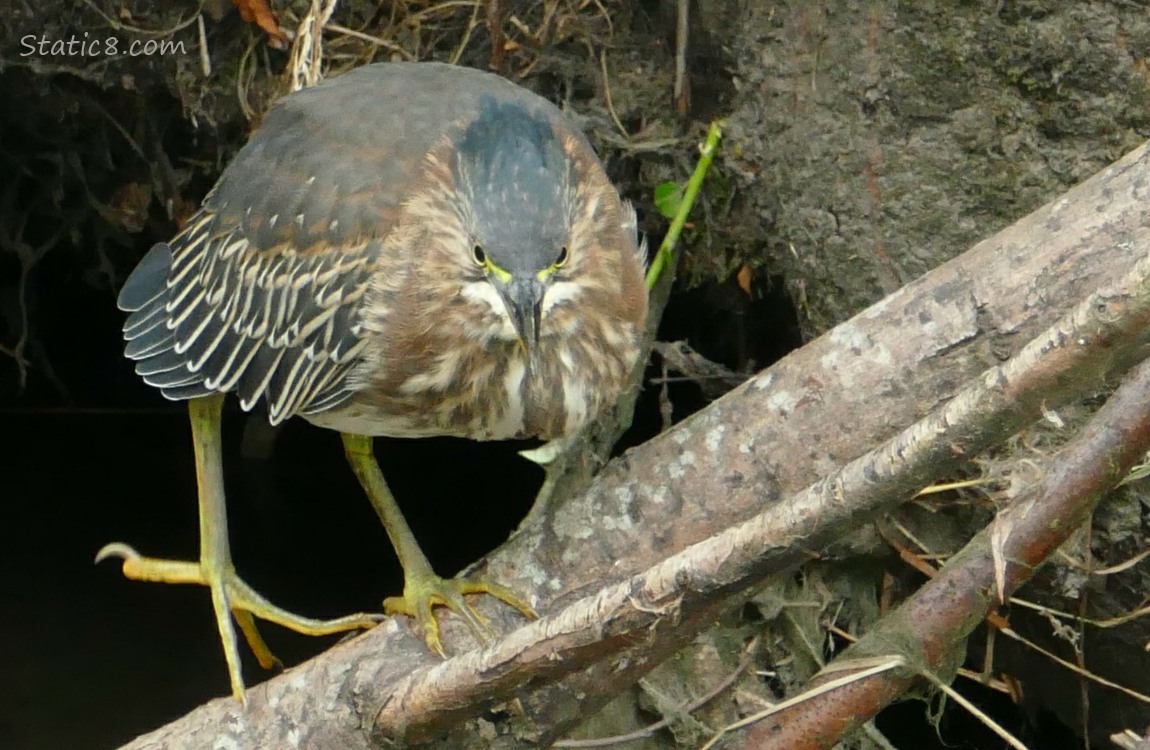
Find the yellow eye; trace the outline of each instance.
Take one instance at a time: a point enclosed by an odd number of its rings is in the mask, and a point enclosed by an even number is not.
[[[562,246],[558,256],[553,264],[553,268],[559,268],[563,266],[567,263],[569,255],[568,246]]]
[[[486,267],[487,263],[487,258],[485,252],[479,244],[475,244],[472,249],[472,254],[473,260],[479,267]]]

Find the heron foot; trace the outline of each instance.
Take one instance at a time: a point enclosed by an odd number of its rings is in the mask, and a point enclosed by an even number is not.
[[[430,649],[441,657],[446,655],[441,642],[439,624],[434,612],[434,607],[443,607],[461,617],[478,640],[487,643],[492,639],[493,633],[487,620],[465,598],[471,595],[489,595],[512,607],[529,619],[534,619],[538,616],[534,609],[508,588],[481,578],[465,578],[445,579],[428,572],[418,575],[407,575],[403,596],[387,598],[383,603],[385,613],[392,615],[402,614],[411,617],[420,627],[425,641]]]
[[[322,620],[298,616],[274,605],[257,592],[238,575],[228,560],[222,563],[209,560],[193,562],[145,557],[126,544],[115,542],[104,546],[97,554],[96,563],[114,557],[122,559],[122,573],[131,580],[165,583],[202,585],[210,588],[217,623],[226,658],[233,695],[242,702],[246,702],[237,638],[232,623],[233,617],[260,665],[266,669],[282,665],[266,645],[256,626],[255,618],[272,622],[306,635],[320,636],[373,627],[383,618],[380,614],[359,613],[329,620]]]

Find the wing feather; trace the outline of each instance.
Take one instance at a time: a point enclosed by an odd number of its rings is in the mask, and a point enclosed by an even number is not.
[[[355,246],[300,253],[287,246],[260,250],[243,238],[239,229],[219,232],[216,221],[204,218],[206,207],[171,244],[156,244],[126,282],[118,303],[131,313],[124,327],[127,356],[137,362],[136,371],[173,401],[236,390],[246,411],[264,398],[273,425],[297,413],[333,408],[352,394],[345,381],[364,346],[357,323],[378,241],[364,241]]]
[[[201,209],[172,241],[154,246],[124,285],[118,303],[130,313],[123,332],[138,371],[170,399],[187,399],[215,392],[238,392],[245,410],[264,398],[276,422],[294,413],[314,413],[335,407],[362,385],[354,370],[366,346],[360,324],[363,299],[370,275],[376,271],[379,243],[393,231],[410,197],[425,188],[426,154],[475,115],[481,98],[491,96],[537,111],[553,111],[534,96],[491,74],[429,63],[369,65],[286,97],[270,109],[260,127],[224,172]],[[406,259],[389,259],[390,268]]]

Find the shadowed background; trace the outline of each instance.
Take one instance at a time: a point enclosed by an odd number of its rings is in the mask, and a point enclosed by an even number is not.
[[[689,233],[689,254],[659,334],[662,341],[685,339],[705,356],[743,373],[766,365],[838,320],[1061,192],[1150,135],[1144,53],[1150,37],[1143,9],[1120,3],[999,3],[997,10],[966,5],[692,2],[689,68],[694,91],[685,113],[677,113],[670,96],[675,42],[673,3],[656,0],[604,0],[610,23],[589,4],[523,0],[506,6],[534,30],[546,9],[558,10],[545,45],[520,44],[506,66],[551,100],[569,102],[654,243],[666,226],[651,205],[654,185],[689,173],[700,123],[729,115],[728,143]],[[207,590],[126,582],[113,562],[95,567],[91,558],[106,541],[124,540],[146,554],[191,558],[198,550],[194,477],[186,413],[140,382],[123,356],[115,294],[128,271],[154,242],[169,238],[206,192],[251,128],[239,101],[258,109],[273,96],[287,59],[225,2],[207,2],[204,20],[214,73],[200,72],[193,3],[97,2],[16,4],[0,24],[0,418],[0,750],[109,748],[228,691]],[[268,444],[231,402],[224,434],[232,541],[238,569],[256,588],[290,610],[322,617],[375,608],[401,585],[400,573],[382,529],[343,459],[338,436],[293,420]],[[515,454],[523,445],[379,440],[376,454],[418,539],[441,574],[454,572],[505,540],[528,509],[542,472]],[[350,2],[340,3],[339,24],[390,38],[426,57],[447,59],[459,48],[473,8],[463,4]],[[17,40],[24,35],[133,34],[110,23],[168,30],[189,43],[189,54],[172,58],[24,58]],[[937,733],[923,705],[912,701],[884,712],[877,725],[902,747],[1001,747],[964,713],[947,711]],[[1048,711],[1019,709],[1004,697],[958,683],[1036,747],[1082,747]],[[263,632],[275,652],[291,665],[330,645],[267,625]],[[389,54],[346,35],[329,34],[326,48],[340,69]],[[660,429],[659,388],[644,392],[628,445]],[[678,420],[705,404],[696,384],[674,383],[668,393]],[[491,38],[480,22],[462,47],[464,64],[487,67]],[[273,3],[289,27],[303,3]],[[605,104],[601,68],[610,69],[613,112]],[[249,660],[245,675],[252,684],[267,675]],[[404,24],[403,11],[419,15],[420,24]]]

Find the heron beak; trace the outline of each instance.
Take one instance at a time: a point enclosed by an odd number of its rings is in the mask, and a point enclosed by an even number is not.
[[[529,355],[533,353],[538,345],[540,334],[542,303],[547,286],[533,275],[523,276],[515,275],[508,283],[496,285],[509,313],[520,344]]]

